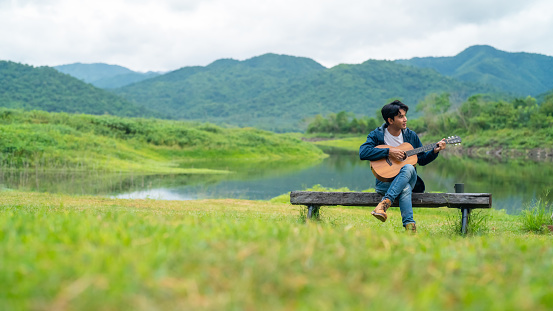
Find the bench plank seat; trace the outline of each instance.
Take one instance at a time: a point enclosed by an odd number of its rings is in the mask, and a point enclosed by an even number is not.
[[[290,195],[290,202],[295,205],[332,206],[336,205],[349,206],[376,206],[382,199],[382,195],[377,193],[363,192],[326,192],[304,191],[292,191]],[[491,208],[492,204],[492,197],[490,193],[413,193],[412,196],[413,207],[419,207],[434,208],[439,207],[462,208]],[[397,199],[391,206],[398,206]]]
[[[464,184],[458,183],[454,185],[456,193],[412,193],[412,203],[413,207],[435,208],[440,207],[459,208],[461,211],[461,233],[466,234],[471,211],[472,209],[481,208],[492,208],[492,197],[490,193],[464,193]],[[319,211],[320,207],[337,205],[348,206],[376,206],[382,199],[382,195],[372,192],[327,192],[305,191],[292,191],[290,195],[290,203],[296,205],[306,205],[308,209],[307,215],[307,219],[311,219],[314,216],[319,217]],[[398,206],[398,201],[392,202],[392,206]]]

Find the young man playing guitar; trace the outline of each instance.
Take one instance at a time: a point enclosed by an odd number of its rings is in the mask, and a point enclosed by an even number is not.
[[[361,145],[359,151],[360,159],[373,161],[386,158],[392,166],[392,161],[400,162],[406,159],[406,152],[396,147],[404,143],[410,143],[415,149],[423,146],[416,133],[407,128],[407,119],[406,114],[409,108],[398,99],[382,107],[381,113],[385,123],[371,132],[367,137],[367,141]],[[424,184],[421,178],[417,176],[415,166],[406,163],[392,181],[382,181],[377,178],[376,183],[376,191],[385,197],[370,214],[383,222],[387,220],[386,212],[397,197],[399,204],[403,225],[407,231],[416,232],[415,222],[413,218],[412,202],[411,197],[412,192],[424,192]],[[433,150],[418,154],[417,164],[424,166],[437,158],[439,152],[447,147],[443,140],[438,142]],[[385,149],[379,145],[387,145]]]

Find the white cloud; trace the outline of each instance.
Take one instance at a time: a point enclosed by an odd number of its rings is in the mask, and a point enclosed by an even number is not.
[[[354,0],[285,0],[275,1],[236,0],[232,1],[216,0],[107,0],[85,1],[57,0],[0,0],[0,59],[36,65],[56,65],[77,62],[102,62],[121,65],[136,70],[173,70],[184,66],[204,65],[221,58],[244,59],[270,52],[309,57],[327,66],[333,66],[339,63],[359,63],[369,59],[386,59],[409,58],[416,56],[434,56],[455,55],[472,44],[486,44],[509,51],[524,51],[553,55],[552,30],[553,4],[545,0],[511,1],[487,0],[454,0],[450,1],[430,0],[413,1],[405,0],[372,1]]]

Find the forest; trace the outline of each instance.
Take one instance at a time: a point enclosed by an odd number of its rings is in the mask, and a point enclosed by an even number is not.
[[[434,93],[429,95],[414,107],[410,107],[408,114],[408,127],[419,134],[432,136],[449,135],[463,135],[469,138],[466,144],[477,146],[498,146],[511,148],[538,147],[545,143],[550,146],[553,142],[553,117],[553,93],[548,93],[543,96],[540,105],[537,99],[530,96],[523,98],[514,98],[510,100],[496,100],[486,95],[480,94],[472,96],[458,106],[453,105],[450,99],[450,94],[446,93],[438,94]],[[352,135],[367,134],[384,122],[381,117],[356,117],[353,113],[342,111],[336,114],[317,115],[308,122],[307,133],[316,136],[327,136],[337,134],[348,134]],[[409,118],[412,109],[420,113],[419,118]]]

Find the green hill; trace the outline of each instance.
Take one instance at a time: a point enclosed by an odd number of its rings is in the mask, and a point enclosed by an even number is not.
[[[18,168],[39,166],[43,168],[96,169],[115,171],[151,172],[160,173],[210,173],[205,168],[225,169],[225,163],[234,162],[251,163],[255,162],[270,163],[274,161],[288,161],[302,163],[324,158],[323,152],[311,144],[303,141],[291,134],[277,134],[256,129],[224,128],[209,124],[156,119],[130,118],[103,115],[99,116],[82,114],[54,113],[0,108],[0,168]],[[213,164],[205,163],[205,159],[216,159]]]
[[[271,111],[276,116],[281,115],[286,118],[292,118],[296,115],[303,117],[312,116],[314,111],[324,114],[345,110],[360,115],[374,116],[375,111],[379,109],[393,98],[398,98],[413,107],[429,93],[450,92],[454,97],[465,98],[475,93],[493,92],[493,89],[465,83],[441,75],[432,70],[415,68],[396,64],[389,61],[370,60],[358,65],[340,65],[286,87],[264,95],[251,102],[260,105],[264,104],[276,108]],[[413,108],[411,115],[415,112]]]
[[[242,62],[229,59],[221,59],[205,67],[186,67],[155,78],[115,90],[115,92],[142,105],[150,107],[154,106],[158,110],[176,118],[199,119],[206,117],[226,115],[231,105],[237,105],[250,98],[254,98],[268,91],[278,89],[313,73],[324,70],[323,66],[310,59],[268,54]]]
[[[396,63],[415,66],[421,68],[432,68],[445,75],[461,80],[490,85],[498,88],[506,92],[511,92],[521,96],[535,96],[553,88],[553,57],[530,53],[511,53],[498,50],[490,46],[483,45],[471,46],[454,57],[431,57],[415,58],[407,60],[397,60]]]
[[[138,104],[158,111],[172,118],[199,120],[243,126],[252,126],[277,131],[299,130],[301,120],[315,115],[346,110],[359,114],[373,116],[375,111],[392,98],[402,98],[409,104],[414,105],[428,94],[435,92],[449,92],[455,96],[463,99],[475,93],[494,92],[493,88],[464,83],[439,74],[433,70],[416,68],[387,61],[370,61],[357,65],[341,65],[328,69],[310,59],[283,55],[268,54],[243,61],[226,59],[217,61],[205,67],[186,67],[164,75],[114,90],[118,94]]]
[[[145,108],[137,106],[114,94],[98,88],[65,74],[61,73],[50,67],[37,67],[4,61],[0,61],[0,107],[32,109],[54,112],[62,112],[96,114],[107,114],[123,116],[153,116],[157,114]]]
[[[107,89],[122,87],[130,84],[154,77],[159,76],[161,73],[153,72],[142,73],[140,72],[136,72],[122,66],[99,63],[89,64],[75,63],[73,64],[54,66],[55,69],[63,73],[68,74],[81,80],[92,84],[97,87]]]

